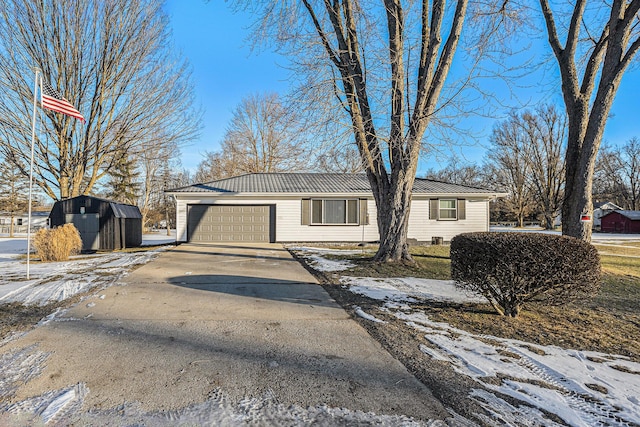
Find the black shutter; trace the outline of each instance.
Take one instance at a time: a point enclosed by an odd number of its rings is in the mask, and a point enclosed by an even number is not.
[[[302,199],[301,203],[301,224],[304,225],[310,225],[311,214],[310,213],[311,199]]]
[[[466,218],[466,200],[464,199],[458,199],[457,204],[457,219],[460,220],[465,220]]]
[[[359,225],[369,225],[368,208],[368,203],[367,199],[360,199],[359,201],[360,205],[359,210],[360,208],[360,212]]]
[[[439,218],[439,200],[437,199],[430,199],[429,219],[436,220],[440,219]]]

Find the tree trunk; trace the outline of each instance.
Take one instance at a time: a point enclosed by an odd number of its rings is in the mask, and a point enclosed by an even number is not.
[[[636,31],[638,12],[640,8],[640,0],[614,0],[608,4],[609,16],[601,21],[602,25],[600,35],[594,31],[598,25],[591,28],[589,33],[581,35],[587,1],[575,2],[569,25],[562,25],[567,29],[565,45],[561,43],[553,11],[548,0],[539,0],[545,21],[550,45],[558,62],[562,83],[562,89],[569,125],[566,160],[566,185],[562,219],[563,234],[587,241],[591,241],[592,221],[581,221],[581,215],[593,215],[592,194],[592,184],[595,162],[608,116],[623,74],[633,60],[640,48],[640,39]],[[581,70],[575,59],[585,53],[579,46],[582,40],[589,44],[586,58],[579,58],[583,65]]]
[[[595,161],[595,153],[591,159],[580,156],[578,162],[567,162],[567,173],[564,202],[562,209],[562,234],[589,242],[591,240],[593,221],[582,221],[583,215],[593,218],[592,186],[593,176],[593,167],[588,165]]]
[[[554,228],[554,223],[555,219],[553,213],[551,212],[545,212],[544,217],[545,225],[545,229],[548,230],[553,230]]]
[[[514,304],[509,307],[508,306],[508,311],[505,312],[505,315],[508,317],[514,318],[518,317],[519,311],[520,313],[521,308],[519,304]]]
[[[409,264],[415,263],[410,254],[407,241],[408,227],[408,223],[410,211],[411,192],[414,180],[413,175],[409,176],[405,175],[402,179],[383,188],[379,189],[376,201],[380,200],[377,210],[378,216],[377,220],[380,237],[379,249],[374,257],[374,261],[379,262],[399,262]]]
[[[166,231],[166,235],[169,236],[171,235],[170,227],[170,223],[169,212],[166,201],[165,202],[165,217]]]
[[[15,215],[14,217],[13,211],[10,216],[9,233],[9,237],[12,238],[14,237],[14,221]]]
[[[69,180],[68,176],[64,175],[61,175],[59,182],[60,200],[62,200],[67,199],[71,197],[69,190]]]

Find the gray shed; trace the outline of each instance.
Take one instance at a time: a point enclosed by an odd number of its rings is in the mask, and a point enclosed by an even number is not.
[[[62,200],[55,203],[49,215],[51,228],[71,222],[78,230],[83,242],[83,251],[102,250],[114,250],[140,246],[142,242],[142,214],[137,206],[125,204],[90,196],[80,196]]]

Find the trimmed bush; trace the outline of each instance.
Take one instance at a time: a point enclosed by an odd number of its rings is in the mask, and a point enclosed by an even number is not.
[[[33,241],[33,245],[38,256],[43,262],[68,260],[70,256],[79,253],[82,248],[82,241],[79,233],[73,224],[65,224],[62,226],[51,229],[40,229],[34,236]]]
[[[483,295],[501,315],[516,317],[525,302],[538,301],[552,305],[560,305],[582,298],[593,296],[599,291],[601,273],[600,258],[594,246],[579,239],[563,236],[535,233],[505,233],[484,232],[462,234],[454,237],[451,242],[451,275],[457,287]]]

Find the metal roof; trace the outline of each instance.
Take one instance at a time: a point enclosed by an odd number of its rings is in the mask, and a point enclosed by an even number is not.
[[[114,202],[110,202],[111,209],[112,209],[116,218],[142,218],[141,212],[137,206],[131,205],[122,204]]]
[[[167,193],[298,193],[304,194],[315,193],[371,193],[371,187],[365,174],[319,173],[254,173],[168,190]],[[500,194],[500,192],[478,188],[424,179],[416,178],[413,188],[414,194],[481,194],[485,195]]]
[[[604,216],[612,215],[610,214],[614,213],[617,213],[631,220],[640,220],[640,211],[626,210],[616,210],[612,212],[611,212]]]
[[[597,202],[593,204],[594,208],[594,209],[611,210],[622,210],[622,208],[612,202],[606,201],[608,202]]]

